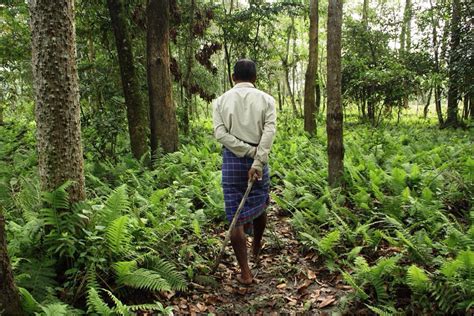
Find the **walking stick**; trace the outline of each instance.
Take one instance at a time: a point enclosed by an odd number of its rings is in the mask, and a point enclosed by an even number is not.
[[[231,232],[235,226],[241,211],[245,203],[252,188],[254,182],[253,178],[252,180],[249,180],[247,188],[245,193],[239,205],[237,210],[234,215],[233,219],[230,225],[227,233],[221,248],[214,265],[213,267],[213,271],[215,272],[220,262],[226,246],[230,238]]]

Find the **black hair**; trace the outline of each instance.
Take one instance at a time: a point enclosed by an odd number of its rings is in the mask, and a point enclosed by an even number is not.
[[[255,80],[256,76],[256,63],[249,59],[240,59],[235,63],[234,68],[234,78],[235,80],[244,81],[250,81]]]

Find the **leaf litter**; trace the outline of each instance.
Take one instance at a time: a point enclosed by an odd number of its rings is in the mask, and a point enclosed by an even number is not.
[[[259,315],[277,313],[309,313],[313,315],[326,315],[335,309],[341,297],[346,295],[352,289],[343,283],[337,274],[328,274],[326,267],[316,265],[318,255],[312,252],[305,253],[290,224],[288,214],[279,211],[276,205],[272,203],[267,210],[268,222],[264,237],[264,244],[258,265],[250,259],[250,263],[255,281],[251,286],[242,286],[235,278],[239,270],[231,245],[227,246],[225,256],[213,276],[217,282],[213,285],[191,282],[188,291],[164,297],[166,305],[172,306],[175,314],[187,314],[191,315],[204,314],[250,313]],[[222,241],[225,236],[225,228],[221,227],[216,234]],[[248,245],[252,240],[249,236]]]

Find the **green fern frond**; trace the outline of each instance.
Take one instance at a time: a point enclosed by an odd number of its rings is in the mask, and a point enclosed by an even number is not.
[[[43,200],[52,208],[56,210],[64,210],[69,208],[69,195],[67,191],[68,188],[72,185],[72,181],[68,181],[62,185],[55,190],[51,192],[44,192],[43,195]]]
[[[430,279],[429,278],[424,269],[420,268],[415,265],[412,265],[408,268],[406,278],[407,279],[407,283],[413,291],[422,291],[426,290],[429,286]]]
[[[354,263],[356,268],[356,272],[359,274],[360,273],[366,273],[370,271],[369,265],[368,264],[365,258],[361,256],[359,256],[355,258]]]
[[[88,313],[97,313],[100,315],[111,315],[114,313],[113,309],[112,309],[103,301],[98,292],[95,288],[91,287],[88,291],[87,299]]]
[[[374,267],[371,267],[371,274],[377,275],[377,276],[381,277],[384,275],[390,274],[397,266],[398,261],[400,260],[400,256],[393,256],[389,258],[384,258],[380,259]]]
[[[159,302],[157,301],[152,304],[148,304],[132,305],[129,306],[130,311],[134,312],[141,311],[157,311],[161,313],[161,314],[168,315],[172,314],[172,307],[166,307],[166,308]]]
[[[137,269],[137,262],[133,260],[131,261],[127,261],[117,262],[113,264],[113,269],[116,275],[119,279],[130,274]]]
[[[141,289],[145,289],[151,291],[169,291],[172,289],[171,285],[167,282],[163,276],[155,271],[150,270],[142,268],[140,268],[128,274],[123,276],[117,279],[117,283],[124,285],[134,288]]]
[[[121,301],[110,291],[106,289],[102,289],[109,297],[114,303],[115,305],[114,309],[113,307],[114,312],[118,313],[120,315],[128,315],[130,314],[129,310],[129,306],[128,306]]]
[[[153,257],[152,264],[151,268],[162,276],[166,280],[173,290],[184,291],[187,287],[186,281],[182,274],[177,271],[173,264],[161,258]]]
[[[372,306],[366,304],[367,307],[373,312],[377,315],[382,316],[387,316],[400,315],[400,313],[396,313],[398,312],[392,307],[385,308],[383,309],[378,307]]]
[[[53,303],[43,306],[41,306],[42,314],[42,315],[49,316],[65,316],[70,315],[69,305],[62,303]]]
[[[112,221],[106,230],[106,239],[107,245],[111,250],[115,254],[120,254],[125,252],[126,248],[130,245],[130,241],[131,237],[128,228],[128,220],[129,220],[128,216],[124,215]]]
[[[100,215],[100,223],[105,226],[106,226],[113,221],[123,214],[129,211],[130,204],[127,192],[127,186],[124,184],[113,191],[109,196],[105,203],[105,207],[101,210]]]
[[[21,304],[24,312],[29,313],[27,314],[32,314],[36,312],[40,309],[40,305],[27,289],[23,288],[24,287],[20,287],[18,288],[21,298]]]
[[[366,300],[369,297],[367,293],[361,288],[350,274],[344,271],[341,271],[342,273],[343,278],[350,286],[356,290],[356,292],[357,296],[361,298],[362,300]]]

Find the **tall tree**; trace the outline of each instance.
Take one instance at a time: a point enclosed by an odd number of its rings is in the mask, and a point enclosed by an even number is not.
[[[452,3],[451,32],[450,52],[449,59],[449,81],[448,96],[447,117],[445,122],[445,126],[457,127],[458,123],[458,109],[459,89],[458,85],[460,81],[459,75],[459,70],[457,66],[459,57],[458,48],[460,44],[461,10],[461,5],[460,0],[453,0]]]
[[[193,63],[194,58],[193,54],[194,50],[193,46],[194,32],[193,34],[194,24],[194,20],[195,0],[190,0],[189,17],[188,32],[186,41],[187,41],[185,49],[186,61],[186,68],[184,78],[184,85],[186,89],[184,106],[183,125],[185,134],[189,134],[189,114],[192,106],[191,79]]]
[[[310,0],[310,15],[309,38],[309,57],[307,69],[305,76],[304,105],[304,129],[312,135],[316,133],[316,121],[315,117],[316,113],[316,102],[315,98],[318,62],[318,29],[319,25],[318,8],[318,0]]]
[[[291,87],[290,82],[290,66],[291,66],[289,61],[290,49],[290,41],[292,36],[292,32],[296,32],[295,27],[295,23],[293,15],[291,18],[291,25],[287,28],[286,51],[285,56],[281,58],[282,63],[284,71],[286,87],[290,96],[290,99],[294,115],[297,116],[299,115],[296,105],[294,94],[294,92]]]
[[[172,152],[177,150],[178,146],[178,131],[176,119],[176,112],[172,96],[172,87],[170,69],[169,40],[169,0],[149,0],[147,7],[147,69],[148,87],[150,107],[150,127],[151,135],[150,140],[152,157],[156,157],[159,145],[166,152]]]
[[[43,0],[30,1],[31,20],[33,78],[36,107],[37,142],[39,171],[42,190],[52,191],[70,179],[73,183],[69,190],[71,203],[85,198],[83,158],[83,153],[81,141],[81,132],[78,77],[76,62],[76,49],[74,15],[74,0],[51,1]]]
[[[326,117],[328,145],[328,181],[330,186],[334,187],[340,185],[342,181],[344,167],[343,162],[344,151],[343,148],[343,118],[341,88],[341,40],[342,18],[342,0],[328,0],[327,52],[327,113]]]
[[[18,290],[14,282],[14,280],[10,262],[7,250],[7,246],[5,224],[5,219],[0,209],[0,294],[0,310],[6,315],[23,315],[23,313],[20,302],[20,298]]]
[[[432,42],[434,54],[435,71],[436,77],[433,81],[435,102],[435,107],[438,119],[439,124],[441,127],[444,123],[443,115],[441,105],[441,88],[437,77],[439,76],[440,72],[439,48],[438,39],[438,29],[437,20],[434,16],[435,12],[435,8],[433,4],[433,0],[430,0],[430,6],[431,12],[430,16],[432,29]]]
[[[411,31],[412,9],[412,0],[406,0],[405,5],[401,31],[400,38],[400,51],[402,52],[406,50],[406,51],[410,51],[411,47]]]
[[[108,7],[114,33],[120,69],[123,90],[127,111],[128,127],[132,154],[137,159],[141,158],[147,151],[147,134],[148,126],[147,109],[141,95],[139,82],[134,64],[133,52],[132,48],[131,37],[125,12],[125,9],[123,0],[107,0]]]

